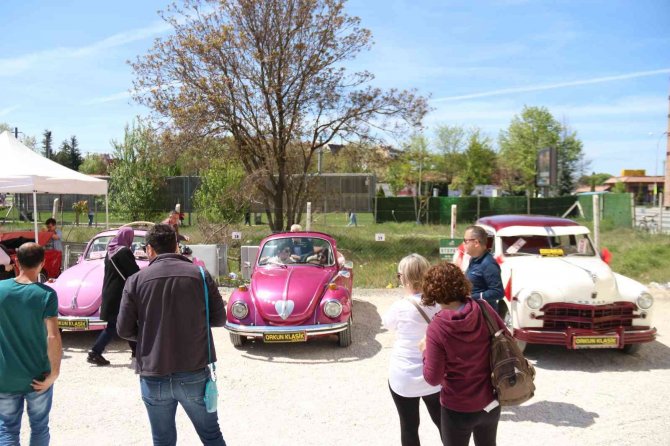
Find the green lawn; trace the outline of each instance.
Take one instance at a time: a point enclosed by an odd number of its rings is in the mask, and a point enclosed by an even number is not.
[[[358,227],[348,227],[345,213],[315,215],[312,229],[330,234],[337,240],[338,248],[355,266],[355,286],[377,288],[396,285],[395,274],[398,260],[414,251],[424,256],[434,263],[439,261],[439,239],[449,237],[449,227],[438,225],[417,225],[413,223],[392,223],[374,224],[372,214],[358,214]],[[612,267],[615,271],[644,283],[670,281],[670,235],[651,235],[628,229],[614,228],[606,222],[602,223],[601,246],[609,249],[613,254]],[[270,234],[267,225],[247,226],[230,227],[228,232],[241,231],[243,240],[229,240],[229,270],[239,272],[240,245],[257,245],[262,238]],[[62,228],[65,241],[84,243],[103,228],[66,225]],[[203,235],[197,226],[185,226],[181,232],[191,237],[191,243],[213,242]],[[4,225],[1,230],[33,229],[29,223]],[[383,243],[375,241],[375,233],[384,233],[386,239]],[[457,236],[462,233],[467,223],[457,226]],[[581,222],[590,227],[591,222]]]

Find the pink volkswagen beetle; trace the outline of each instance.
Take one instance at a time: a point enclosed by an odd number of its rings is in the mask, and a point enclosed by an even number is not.
[[[102,288],[104,273],[104,261],[108,242],[116,235],[118,228],[98,233],[88,243],[83,254],[75,265],[67,269],[55,280],[51,280],[46,284],[57,292],[59,304],[59,328],[66,330],[101,330],[106,326],[106,322],[99,319],[99,313],[102,297]],[[149,264],[144,248],[145,229],[134,229],[134,238],[131,248],[134,253],[139,267],[142,268]]]
[[[274,234],[262,240],[257,258],[253,267],[250,285],[240,287],[231,294],[227,306],[227,319],[225,327],[229,331],[232,344],[239,348],[249,338],[269,343],[284,342],[303,342],[315,336],[336,334],[341,347],[348,347],[352,341],[352,300],[353,262],[347,261],[338,253],[335,240],[327,234],[316,232],[294,232]]]

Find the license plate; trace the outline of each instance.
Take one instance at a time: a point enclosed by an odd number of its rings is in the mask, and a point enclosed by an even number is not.
[[[588,348],[617,348],[619,345],[619,335],[611,335],[609,336],[574,336],[573,341],[573,346],[575,349]]]
[[[274,343],[297,342],[306,342],[306,334],[303,330],[299,332],[271,333],[263,333],[263,341],[267,343]]]
[[[58,326],[60,329],[75,330],[89,330],[89,319],[68,320],[58,319]]]

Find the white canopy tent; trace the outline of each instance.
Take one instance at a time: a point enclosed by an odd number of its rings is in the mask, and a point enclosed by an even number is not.
[[[38,231],[36,194],[41,193],[66,194],[105,195],[106,226],[109,226],[108,207],[108,186],[107,181],[91,177],[63,166],[36,153],[16,139],[10,132],[5,131],[0,134],[0,193],[33,193],[33,216],[36,241]]]

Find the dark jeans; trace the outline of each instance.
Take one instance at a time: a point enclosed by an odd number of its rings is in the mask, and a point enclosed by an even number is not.
[[[441,414],[441,428],[442,442],[444,446],[469,446],[470,437],[474,434],[474,442],[475,446],[496,446],[497,427],[501,411],[501,407],[499,406],[489,412],[482,411],[469,413],[470,412],[458,412],[442,407]]]
[[[149,417],[154,445],[174,446],[177,442],[177,433],[175,421],[175,416],[178,403],[182,406],[193,425],[203,445],[226,446],[218,422],[218,412],[208,413],[205,406],[204,397],[206,381],[209,376],[209,369],[203,369],[198,371],[178,373],[164,376],[141,376],[140,381],[142,397]]]
[[[420,445],[419,435],[418,431],[420,422],[419,406],[421,398],[423,399],[432,420],[440,431],[441,428],[439,392],[429,395],[421,397],[404,397],[394,392],[389,386],[390,391],[398,412],[400,420],[401,434],[401,442],[402,446],[416,446]]]
[[[91,349],[93,352],[101,355],[104,351],[106,347],[113,338],[117,335],[116,326],[116,319],[108,320],[107,326],[100,333]],[[128,341],[132,356],[134,357],[136,352],[136,347],[137,343],[134,341]]]

